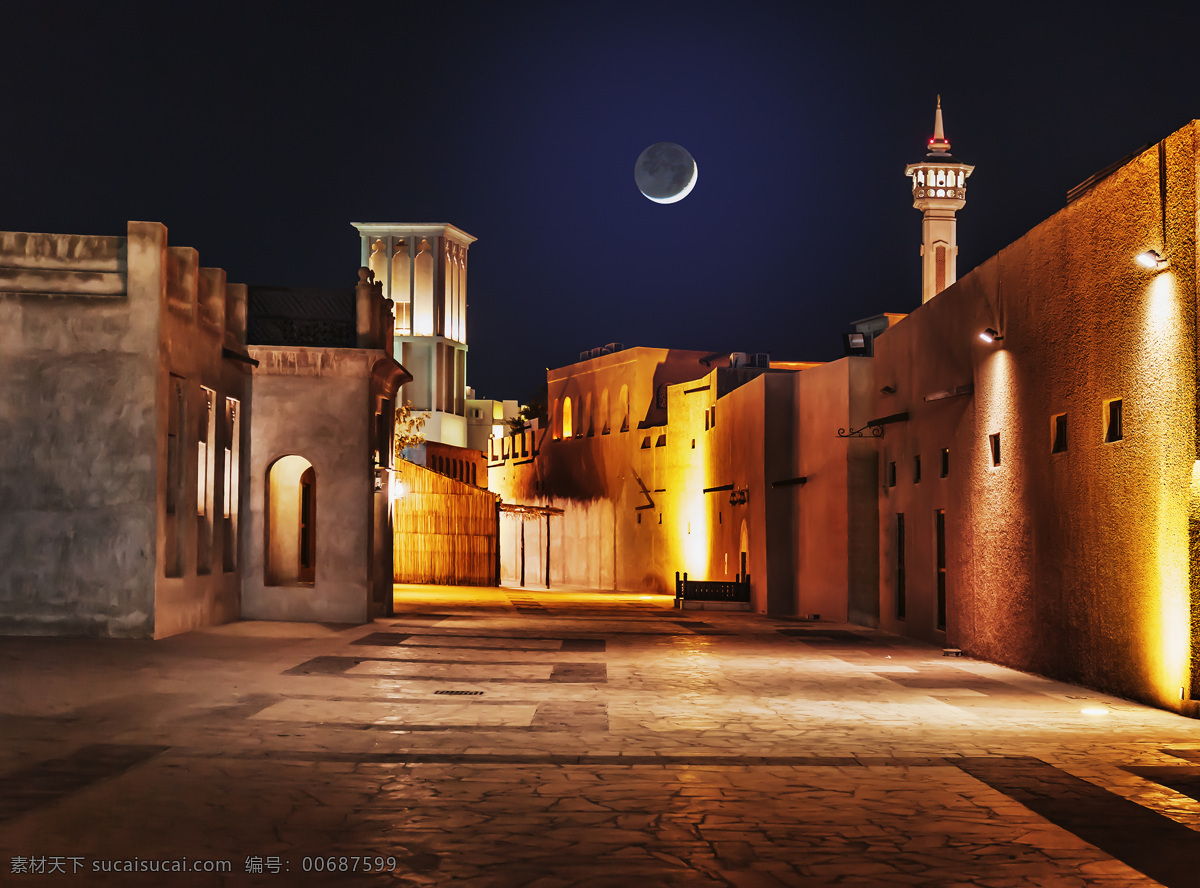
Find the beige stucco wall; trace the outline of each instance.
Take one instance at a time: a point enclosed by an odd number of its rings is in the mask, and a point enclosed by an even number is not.
[[[881,449],[881,472],[895,460],[899,483],[880,492],[881,613],[884,627],[966,650],[969,654],[1178,709],[1181,687],[1189,694],[1191,591],[1188,517],[1196,454],[1196,123],[1166,139],[1166,245],[1160,216],[1159,151],[1152,147],[891,329],[876,342],[876,383],[896,386],[896,394],[876,396],[876,413],[911,412],[910,422],[889,427]],[[935,629],[934,509],[946,510],[948,611],[945,634]],[[895,515],[906,514],[908,613],[903,621],[895,619]],[[1104,443],[1106,400],[1124,400],[1124,439]],[[1051,417],[1062,412],[1068,417],[1068,450],[1051,454]],[[1139,252],[1165,249],[1171,265],[1157,274],[1133,262]],[[1001,435],[1001,464],[991,465],[988,435]],[[988,346],[977,337],[986,326],[1003,332],[1004,341]],[[928,401],[925,396],[970,385],[974,393]],[[939,478],[940,449],[950,449],[950,476]],[[923,479],[912,483],[912,458],[922,456]]]
[[[667,410],[656,406],[657,388],[700,377],[712,369],[701,362],[708,352],[642,348],[628,349],[548,372],[549,423],[538,435],[538,458],[511,459],[488,466],[488,487],[506,502],[562,508],[563,514],[550,519],[551,582],[597,588],[664,593],[673,590],[675,564],[665,546],[664,524],[658,522],[665,501],[659,493],[666,470],[666,447],[655,447]],[[514,564],[516,523],[506,519],[501,526],[501,577],[511,580],[519,569]],[[561,439],[563,411],[567,397],[572,400],[574,438]],[[621,388],[628,392],[629,428],[622,432]],[[640,447],[646,437],[652,438],[647,449]]]
[[[375,349],[338,349],[250,346],[250,354],[261,363],[255,370],[255,406],[251,434],[250,492],[244,512],[245,522],[242,617],[254,619],[362,622],[369,618],[373,577],[385,562],[373,552],[376,540],[375,523],[387,519],[387,510],[376,507],[375,499],[388,496],[386,474],[382,492],[374,491],[372,367],[387,355]],[[315,581],[309,585],[266,585],[264,569],[266,482],[268,466],[287,454],[301,455],[312,464],[316,476]]]
[[[840,437],[837,432],[862,429],[870,418],[874,378],[872,358],[849,357],[794,375],[795,423],[795,458],[791,477],[805,477],[806,483],[786,490],[795,503],[796,587],[794,614],[819,614],[825,619],[875,625],[878,618],[876,447],[873,437]]]
[[[144,248],[147,254],[145,285],[160,288],[156,386],[156,507],[157,521],[154,636],[160,637],[238,619],[240,604],[240,552],[226,553],[226,547],[235,548],[241,507],[247,494],[246,459],[248,450],[251,397],[251,366],[226,354],[244,354],[245,286],[227,283],[224,270],[201,267],[197,250],[166,245],[166,228],[154,224],[130,223],[131,257]],[[175,515],[166,514],[168,443],[172,392],[171,373],[184,380],[185,414],[181,438],[181,496]],[[199,454],[196,443],[205,408],[202,386],[214,392],[210,496],[204,517],[197,515]],[[231,495],[231,516],[226,519],[223,499],[226,490],[224,448],[237,451],[239,464],[232,469],[238,476]],[[237,401],[239,446],[233,449],[225,409],[228,397]],[[179,545],[179,571],[169,569],[168,545]],[[134,225],[144,226],[146,231],[135,237]]]
[[[821,612],[826,618],[875,622],[878,578],[874,441],[838,439],[837,427],[866,424],[873,367],[869,359],[846,359],[831,365],[804,365],[804,371],[719,367],[729,356],[634,348],[550,372],[551,418],[536,457],[496,460],[489,469],[489,487],[509,502],[560,507],[564,515],[550,519],[551,582],[667,593],[674,589],[676,571],[694,579],[733,580],[740,572],[744,537],[755,610],[781,614]],[[519,578],[519,520],[510,517],[501,523],[502,578],[510,582]],[[531,565],[531,547],[544,545],[544,520],[526,524],[526,583],[544,582],[543,569]],[[559,439],[566,397],[572,398],[574,438]],[[631,391],[630,430],[621,433],[620,386]],[[661,383],[667,385],[667,410],[654,406],[653,394]],[[810,484],[786,483],[808,473]]]
[[[124,238],[0,232],[0,399],[0,552],[0,632],[156,637],[233,618],[236,611],[237,578],[221,571],[219,548],[214,573],[197,579],[193,550],[190,573],[164,585],[162,560],[166,443],[166,384],[170,371],[185,376],[198,394],[201,381],[219,394],[249,399],[248,373],[221,353],[228,340],[225,305],[228,293],[222,272],[198,269],[195,251],[168,247],[166,229],[157,223],[129,222]],[[172,258],[183,252],[190,260],[190,276],[173,273]],[[184,515],[196,509],[194,473],[191,501],[180,506]]]
[[[155,279],[157,230],[133,230],[133,275],[128,275],[127,238],[14,233],[0,235],[0,404],[0,552],[0,630],[8,633],[148,636],[153,633],[155,494],[155,377],[160,295]]]

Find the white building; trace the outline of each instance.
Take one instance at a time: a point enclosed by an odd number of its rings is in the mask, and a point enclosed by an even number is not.
[[[361,265],[369,267],[383,286],[384,297],[393,300],[395,319],[394,357],[413,375],[413,380],[402,388],[398,403],[411,402],[415,410],[430,413],[423,430],[427,440],[463,447],[467,447],[466,392],[466,320],[467,250],[476,238],[447,223],[353,223],[361,238]]]

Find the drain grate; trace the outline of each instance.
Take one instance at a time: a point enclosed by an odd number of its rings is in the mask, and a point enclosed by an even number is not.
[[[434,695],[457,695],[461,696],[472,695],[481,695],[485,692],[481,691],[457,690],[436,690]]]

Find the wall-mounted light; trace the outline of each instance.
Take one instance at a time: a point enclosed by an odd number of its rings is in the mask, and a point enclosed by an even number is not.
[[[1149,250],[1140,254],[1136,257],[1136,261],[1145,268],[1157,270],[1166,267],[1168,263],[1167,259],[1154,250]]]
[[[991,344],[997,341],[1001,341],[1004,337],[997,330],[989,327],[979,334],[981,340],[982,340],[986,343]]]

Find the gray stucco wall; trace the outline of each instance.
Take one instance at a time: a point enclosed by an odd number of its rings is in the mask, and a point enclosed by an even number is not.
[[[261,363],[254,373],[254,409],[251,432],[250,494],[244,510],[242,617],[251,619],[365,622],[370,612],[370,577],[374,482],[370,398],[371,369],[384,354],[375,350],[250,346],[250,354]],[[316,532],[315,581],[307,585],[266,585],[264,568],[265,512],[268,468],[279,458],[290,453],[302,456],[312,464],[316,478]]]
[[[156,269],[167,234],[161,225],[131,223],[128,238],[12,233],[0,235],[0,424],[0,630],[10,634],[88,634],[138,637],[153,634],[155,551],[155,406],[159,295]]]

